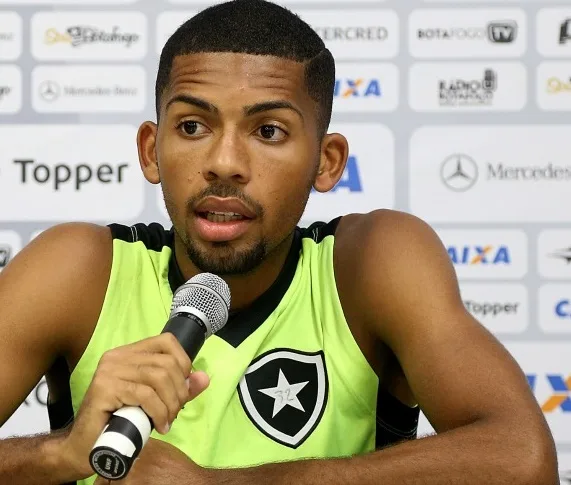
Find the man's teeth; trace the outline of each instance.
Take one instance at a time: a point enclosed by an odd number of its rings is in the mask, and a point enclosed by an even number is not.
[[[243,215],[230,212],[206,212],[206,220],[213,222],[227,222],[235,220],[240,220],[244,219]]]

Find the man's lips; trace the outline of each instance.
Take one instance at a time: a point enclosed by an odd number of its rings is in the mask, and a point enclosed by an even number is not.
[[[240,199],[234,198],[220,198],[211,196],[202,200],[194,209],[195,213],[204,217],[209,213],[228,214],[233,214],[241,216],[246,219],[254,219],[256,216],[255,212],[245,205]]]
[[[210,213],[205,213],[208,215],[195,217],[193,221],[193,226],[198,237],[204,241],[213,242],[228,242],[239,238],[246,233],[253,223],[253,219],[244,218],[240,216],[229,216],[213,215]]]
[[[222,198],[210,196],[200,201],[194,208],[195,213],[197,216],[194,221],[194,225],[198,235],[202,240],[212,242],[225,242],[237,239],[246,233],[257,214],[238,198]]]

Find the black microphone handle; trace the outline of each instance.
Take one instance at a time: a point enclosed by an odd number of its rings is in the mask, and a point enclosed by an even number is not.
[[[193,314],[184,312],[185,313],[179,313],[170,318],[161,333],[172,333],[177,339],[191,360],[194,360],[200,349],[204,343],[206,338],[207,329],[202,320]],[[194,324],[189,321],[190,319]]]
[[[114,413],[92,449],[89,459],[92,468],[98,475],[110,480],[118,480],[125,477],[147,441],[154,426],[151,420],[139,406],[125,406]],[[192,313],[184,311],[176,314],[170,318],[161,333],[172,333],[177,339],[191,360],[195,358],[205,341],[207,333],[207,328],[203,321]]]

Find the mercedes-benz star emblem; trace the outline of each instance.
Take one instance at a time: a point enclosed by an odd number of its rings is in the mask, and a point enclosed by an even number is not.
[[[441,167],[441,177],[444,184],[453,191],[465,191],[471,188],[476,183],[478,176],[478,167],[475,161],[469,156],[462,154],[454,154],[445,159]]]
[[[58,84],[52,81],[48,80],[41,83],[39,87],[39,92],[41,97],[46,101],[51,102],[58,98],[60,94],[60,88]]]

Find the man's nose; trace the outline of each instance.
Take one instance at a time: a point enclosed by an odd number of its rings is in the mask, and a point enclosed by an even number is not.
[[[243,141],[237,133],[230,132],[223,135],[215,142],[208,156],[204,166],[203,173],[206,180],[211,181],[218,179],[238,183],[247,183],[250,179],[250,166],[246,148]]]

